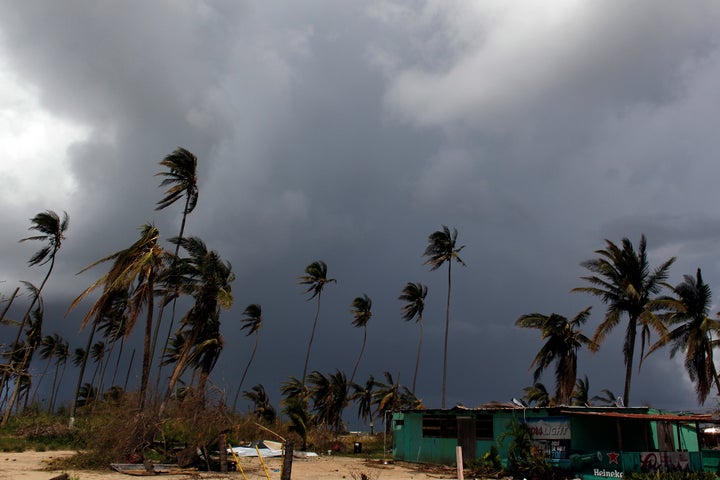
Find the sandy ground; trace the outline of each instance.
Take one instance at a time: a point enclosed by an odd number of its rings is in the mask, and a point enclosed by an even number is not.
[[[309,459],[294,459],[292,467],[292,480],[325,480],[336,479],[359,480],[404,480],[453,479],[458,477],[452,469],[427,468],[407,463],[391,463],[385,464],[381,461],[371,461],[361,458],[334,456],[323,456]],[[20,453],[0,453],[0,480],[48,480],[64,473],[68,474],[70,480],[132,479],[139,477],[119,473],[114,471],[59,470],[51,468],[52,460],[74,454],[70,451],[37,452],[29,451]],[[239,471],[222,474],[218,472],[194,472],[177,475],[163,474],[155,476],[160,480],[219,479],[243,480],[243,476]],[[247,480],[267,480],[267,476],[258,458],[242,458],[241,464]],[[265,460],[270,480],[279,480],[280,476],[281,458],[270,458]]]

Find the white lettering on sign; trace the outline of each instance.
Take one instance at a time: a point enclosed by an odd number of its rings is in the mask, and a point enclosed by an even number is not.
[[[600,477],[613,478],[618,478],[622,479],[624,476],[623,472],[622,472],[615,470],[611,470],[613,471],[603,469],[599,469],[595,468],[593,472],[593,475]]]

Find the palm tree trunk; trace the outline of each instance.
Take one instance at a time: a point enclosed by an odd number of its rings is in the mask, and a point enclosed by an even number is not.
[[[183,348],[175,364],[173,371],[169,380],[166,392],[160,404],[158,411],[158,418],[162,417],[168,401],[171,396],[172,392],[184,369],[188,358],[190,354],[190,351],[197,338],[197,334],[193,330],[185,341]]]
[[[85,354],[81,364],[79,375],[70,409],[70,424],[73,425],[76,411],[77,403],[82,382],[87,363],[89,359],[91,346],[98,323],[98,319],[94,319],[92,325],[91,330],[86,347]]]
[[[311,350],[320,311],[321,299],[321,291],[318,296],[316,313],[307,349],[304,367],[302,379],[303,389],[305,386],[305,379],[307,372]]]
[[[151,343],[153,327],[154,293],[154,282],[152,278],[147,279],[149,283],[148,290],[147,311],[144,341],[144,350],[140,390],[139,409],[143,413],[147,394],[149,378],[152,360],[151,355]]]
[[[420,330],[420,335],[417,354],[414,374],[413,378],[412,389],[412,394],[415,395],[417,376],[418,374],[421,350],[423,339],[423,330],[422,317],[420,317],[418,321]]]
[[[442,389],[442,395],[441,408],[445,410],[446,402],[446,390],[447,368],[448,339],[450,312],[451,284],[451,268],[452,262],[448,261],[448,290],[446,308],[446,316],[444,340],[443,370]]]
[[[352,385],[356,373],[361,359],[363,354],[366,343],[366,326],[364,326],[364,334],[363,341],[360,352],[355,364],[352,375],[350,380],[349,385]]]
[[[628,336],[625,350],[626,372],[623,400],[623,405],[627,406],[630,405],[630,394],[633,366],[635,341],[636,339],[637,318],[635,315],[630,321],[627,331]]]
[[[59,362],[56,362],[51,390],[51,394],[49,399],[47,412],[52,416],[53,410],[55,399],[55,394],[57,386],[58,380],[59,366],[60,368]]]
[[[241,391],[241,388],[248,372],[250,366],[254,358],[258,344],[259,339],[259,335],[257,332],[254,347],[251,356],[245,369],[242,376],[235,395],[233,403],[233,411],[235,411],[238,398]]]
[[[183,213],[178,239],[175,249],[171,269],[175,267],[179,253],[180,245],[183,238],[186,224],[187,210],[189,205],[190,197],[186,195],[185,207]],[[171,318],[162,351],[165,351],[173,332],[174,323],[176,312],[176,305],[179,287],[176,284],[175,288],[171,311]],[[159,310],[158,319],[152,342],[152,355],[154,358],[158,335],[162,321],[165,306],[167,300],[168,292],[166,292]],[[159,393],[160,390],[160,384],[162,373],[163,362],[159,361],[156,384],[156,388]]]

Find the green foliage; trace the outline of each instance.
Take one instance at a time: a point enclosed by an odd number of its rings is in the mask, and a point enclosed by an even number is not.
[[[469,462],[464,466],[468,476],[488,478],[488,477],[499,478],[503,473],[501,460],[497,446],[493,444],[488,451],[480,457]]]
[[[0,451],[8,452],[13,451],[18,452],[28,450],[44,451],[83,448],[83,442],[77,432],[67,428],[65,418],[58,417],[45,414],[12,417],[6,427],[0,429]]]

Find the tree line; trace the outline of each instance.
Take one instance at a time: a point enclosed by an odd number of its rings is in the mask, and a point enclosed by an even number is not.
[[[585,284],[572,289],[598,298],[607,307],[603,318],[592,336],[586,336],[580,327],[590,318],[591,307],[586,308],[570,319],[556,313],[548,315],[537,313],[524,314],[515,321],[517,327],[538,329],[544,343],[532,362],[534,384],[525,389],[524,400],[539,405],[584,405],[593,402],[620,406],[629,405],[633,371],[636,364],[639,371],[644,359],[667,345],[671,358],[680,353],[684,354],[684,367],[695,388],[699,405],[703,405],[714,386],[720,391],[720,380],[714,363],[713,352],[719,343],[720,319],[711,317],[711,289],[703,280],[701,269],[697,269],[695,275],[684,275],[682,281],[676,285],[668,284],[669,271],[676,258],[672,256],[653,269],[647,257],[647,240],[642,234],[637,249],[627,237],[618,244],[606,239],[605,248],[595,251],[597,257],[581,263],[589,273],[581,278]],[[625,320],[625,334],[623,338],[623,357],[625,368],[624,390],[622,396],[618,396],[608,389],[602,390],[602,394],[590,398],[588,377],[577,379],[577,363],[579,350],[585,347],[596,353],[607,336]],[[544,370],[554,364],[555,368],[555,393],[551,396],[544,384],[538,381]],[[634,359],[639,335],[640,344],[639,360]],[[653,333],[658,338],[652,343]]]
[[[148,223],[139,228],[139,238],[128,247],[90,263],[79,274],[105,265],[108,270],[78,295],[69,305],[68,312],[78,308],[84,300],[94,295],[94,301],[82,318],[80,328],[88,333],[84,347],[73,347],[57,333],[44,333],[42,291],[50,277],[69,225],[69,215],[49,210],[32,217],[30,229],[39,233],[20,241],[40,241],[46,244],[28,260],[30,267],[48,265],[40,287],[23,282],[30,292],[30,303],[21,320],[11,319],[6,314],[18,297],[19,287],[7,298],[0,319],[5,328],[14,329],[15,340],[2,345],[0,396],[4,426],[13,413],[20,413],[36,401],[42,382],[51,383],[47,412],[54,412],[68,361],[79,369],[68,414],[72,421],[80,408],[92,406],[94,402],[111,401],[127,394],[131,370],[140,370],[140,383],[136,394],[138,411],[161,418],[172,400],[180,402],[189,394],[204,403],[210,376],[225,345],[220,331],[221,313],[233,307],[232,282],[236,279],[231,266],[217,251],[209,249],[200,237],[185,235],[187,220],[198,203],[197,158],[191,151],[179,147],[160,162],[164,196],[155,204],[158,211],[180,202],[183,206],[178,236],[169,239],[170,249],[161,245],[159,229]],[[356,384],[356,375],[365,350],[367,326],[372,317],[372,299],[365,293],[351,301],[352,326],[363,330],[363,340],[349,380],[342,370],[325,374],[309,368],[313,342],[321,311],[321,300],[325,287],[337,281],[328,277],[325,261],[317,260],[309,264],[297,282],[304,287],[307,300],[317,302],[301,378],[290,377],[282,386],[282,410],[299,434],[311,426],[322,426],[337,431],[344,429],[343,410],[353,401],[357,406],[359,418],[368,423],[394,409],[423,407],[416,390],[422,343],[422,321],[428,287],[418,282],[408,282],[398,297],[402,302],[401,319],[418,323],[420,334],[411,390],[388,372]],[[264,319],[261,304],[252,303],[242,311],[241,330],[254,337],[253,348],[233,396],[232,407],[235,411],[240,395],[251,402],[253,413],[263,420],[275,420],[276,413],[261,383],[243,391],[244,382],[255,356]],[[448,278],[442,389],[443,408],[445,401],[452,262],[464,265],[458,254],[464,246],[456,246],[458,231],[445,226],[429,235],[424,255],[431,271],[447,265]],[[139,329],[143,338],[139,362],[135,358],[135,350],[126,353],[126,340]],[[127,372],[118,372],[122,357],[131,354]],[[39,375],[31,369],[34,359],[45,366]],[[190,304],[182,313],[179,306]]]

